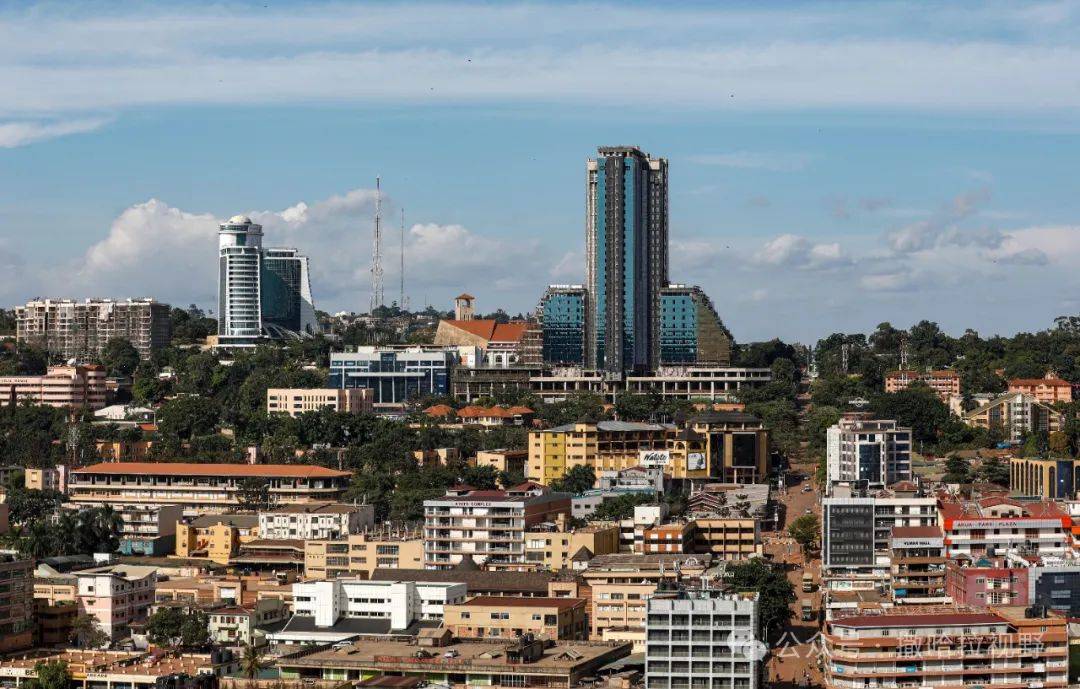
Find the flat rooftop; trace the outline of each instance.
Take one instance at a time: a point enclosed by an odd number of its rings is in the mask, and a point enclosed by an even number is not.
[[[571,672],[577,667],[601,659],[616,660],[629,654],[633,644],[620,642],[557,642],[552,646],[544,649],[538,661],[524,663],[509,663],[506,653],[516,645],[504,641],[459,641],[440,647],[431,647],[429,657],[417,657],[418,652],[427,650],[407,642],[388,640],[359,641],[338,649],[330,649],[304,655],[286,656],[279,660],[278,667],[296,667],[301,666],[327,668],[348,667],[374,667],[408,665],[414,672],[426,669],[435,672],[446,672],[449,667],[482,670],[486,668],[534,673],[559,674]]]
[[[208,654],[184,654],[177,657],[161,652],[138,652],[62,649],[39,649],[9,656],[0,661],[0,665],[6,669],[33,670],[38,662],[65,661],[73,676],[84,678],[87,673],[114,675],[153,675],[162,676],[180,673],[194,674],[214,667]]]

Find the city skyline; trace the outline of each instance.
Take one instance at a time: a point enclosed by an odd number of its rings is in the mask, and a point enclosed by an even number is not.
[[[1080,312],[1080,281],[1070,268],[1080,256],[1080,203],[1070,169],[1080,149],[1074,123],[1077,97],[1054,80],[1080,60],[1069,42],[1078,23],[1075,3],[948,6],[898,3],[860,5],[841,11],[829,4],[678,5],[664,13],[636,5],[442,5],[354,9],[336,5],[184,5],[167,11],[131,4],[86,17],[30,3],[0,12],[0,24],[12,37],[1,82],[19,96],[0,109],[0,182],[10,194],[0,205],[0,262],[14,278],[0,297],[14,305],[36,296],[153,296],[162,301],[213,307],[213,238],[218,223],[239,212],[312,257],[312,289],[320,309],[364,311],[368,304],[373,178],[383,175],[387,226],[407,207],[407,291],[414,309],[431,303],[443,311],[461,290],[476,294],[481,311],[529,312],[547,283],[583,283],[581,165],[597,145],[626,142],[670,159],[671,255],[678,281],[702,286],[738,342],[778,337],[811,342],[833,331],[866,331],[885,319],[903,327],[927,317],[957,335],[970,326],[985,334],[1047,328],[1055,316]],[[649,37],[634,86],[650,99],[629,99],[621,90],[619,41]],[[331,74],[322,47],[355,69],[348,78],[303,80],[292,72]],[[217,45],[249,45],[257,35],[259,48],[234,65]],[[397,284],[396,241],[384,247],[385,283]],[[153,88],[153,70],[190,75],[166,88]],[[594,44],[583,29],[602,21],[612,36]],[[371,69],[408,75],[371,86]],[[483,14],[495,15],[500,33],[484,29]],[[77,78],[66,65],[76,57],[84,62]],[[859,71],[843,67],[853,54],[861,59]]]

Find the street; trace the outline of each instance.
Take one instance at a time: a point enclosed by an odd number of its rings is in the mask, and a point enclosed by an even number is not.
[[[812,559],[809,563],[805,562],[801,549],[786,533],[787,525],[808,510],[820,518],[820,494],[811,481],[815,466],[808,464],[792,466],[791,474],[802,476],[800,480],[789,478],[789,486],[778,490],[777,499],[786,509],[782,530],[765,534],[765,551],[772,555],[774,562],[787,564],[787,575],[795,590],[796,600],[792,605],[793,611],[791,622],[780,640],[774,643],[771,655],[767,658],[765,672],[770,687],[798,687],[823,685],[817,665],[817,646],[812,643],[820,629],[818,621],[820,613],[820,560]],[[801,601],[809,597],[814,601],[815,619],[811,622],[801,621]],[[806,594],[802,590],[802,579],[804,572],[810,572],[814,578],[815,592]],[[813,490],[803,492],[808,484]]]

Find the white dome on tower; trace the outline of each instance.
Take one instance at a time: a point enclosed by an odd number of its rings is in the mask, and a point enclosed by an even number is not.
[[[228,222],[230,224],[251,224],[252,220],[248,217],[243,215],[235,215],[230,218]]]

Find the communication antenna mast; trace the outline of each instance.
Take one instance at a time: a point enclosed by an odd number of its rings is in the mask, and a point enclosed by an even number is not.
[[[383,280],[382,282],[383,271],[381,263],[381,179],[377,175],[376,182],[376,190],[373,247],[371,274],[372,274],[372,290],[370,312],[373,314],[376,307],[384,305]]]
[[[850,344],[846,342],[842,344],[842,360],[841,364],[843,373],[847,375],[849,368],[849,360]]]
[[[405,294],[405,217],[404,208],[401,208],[401,215],[400,240],[400,289],[399,308],[403,311],[408,311],[408,299]]]
[[[906,334],[901,336],[900,360],[900,364],[899,368],[906,371],[908,363],[908,349]]]

